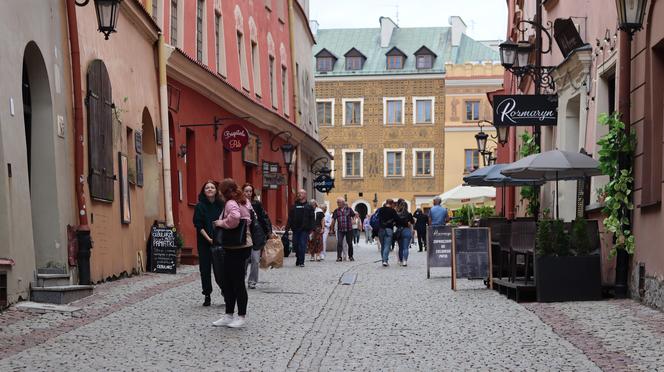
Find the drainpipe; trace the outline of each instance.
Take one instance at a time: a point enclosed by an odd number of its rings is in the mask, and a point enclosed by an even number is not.
[[[164,196],[166,219],[166,223],[168,227],[173,227],[174,223],[172,205],[171,174],[170,163],[170,139],[168,117],[167,75],[166,74],[166,48],[163,33],[160,32],[158,42],[159,76],[160,110],[162,134],[162,156],[163,174]]]
[[[289,38],[291,62],[291,72],[293,84],[293,95],[294,103],[298,98],[299,94],[299,90],[296,67],[297,64],[295,54],[295,43],[294,36],[295,32],[294,27],[295,21],[294,14],[295,10],[293,4],[294,0],[288,0],[289,24]],[[291,179],[292,176],[289,167],[288,178],[289,176],[287,195],[287,205],[289,209],[291,205],[291,190],[292,192]],[[301,121],[301,116],[297,109],[297,103],[295,107],[291,107],[294,113],[293,117],[296,125],[298,127]],[[295,163],[295,182],[296,188],[299,188],[298,178],[299,172],[299,168]],[[298,162],[303,154],[298,154]],[[305,130],[304,124],[300,127]]]
[[[618,82],[618,110],[621,115],[621,119],[625,125],[625,131],[629,134],[630,128],[630,100],[631,78],[631,45],[632,37],[627,31],[620,31],[619,46],[619,70],[620,76]],[[624,249],[617,250],[616,261],[616,271],[614,293],[617,298],[627,298],[628,294],[629,255]],[[632,163],[632,159],[619,159],[621,170],[626,168]]]
[[[92,247],[92,243],[90,235],[90,228],[88,224],[87,212],[84,188],[85,183],[84,166],[84,127],[83,123],[81,67],[76,11],[74,0],[66,0],[66,7],[70,42],[72,73],[73,77],[73,85],[74,127],[75,177],[74,184],[78,210],[79,224],[76,229],[76,234],[78,246],[78,258],[79,284],[90,284],[90,251]]]

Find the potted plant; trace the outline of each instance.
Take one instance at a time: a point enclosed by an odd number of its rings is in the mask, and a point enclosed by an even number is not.
[[[594,249],[591,245],[590,232],[587,221],[583,219],[578,219],[569,226],[569,231],[565,231],[565,223],[561,220],[549,220],[539,221],[536,239],[536,254],[535,267],[537,298],[539,302],[557,302],[568,301],[597,300],[601,299],[601,283],[600,256],[593,253]]]

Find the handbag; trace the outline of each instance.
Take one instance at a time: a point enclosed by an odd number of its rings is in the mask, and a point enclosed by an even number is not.
[[[265,245],[267,240],[267,235],[264,228],[260,223],[257,217],[255,212],[251,209],[251,230],[250,228],[252,240],[254,250],[258,250],[262,249]]]

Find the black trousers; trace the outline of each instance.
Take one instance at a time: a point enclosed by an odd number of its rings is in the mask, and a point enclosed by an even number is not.
[[[354,235],[352,230],[350,231],[337,231],[337,257],[338,259],[342,258],[343,248],[343,241],[345,238],[348,248],[348,254],[349,258],[353,258],[353,243]]]
[[[222,276],[223,267],[218,263],[213,260],[210,245],[206,242],[199,242],[198,246],[199,264],[199,269],[201,278],[202,290],[202,294],[207,296],[211,294],[213,290],[211,278],[212,269],[214,272],[215,281],[223,293]]]
[[[225,306],[226,314],[234,314],[236,302],[238,309],[238,315],[242,316],[246,315],[248,296],[245,283],[246,267],[246,260],[250,257],[251,247],[237,249],[226,249],[224,259],[223,279]]]
[[[426,228],[417,228],[416,230],[417,232],[419,249],[421,252],[424,246],[425,251],[427,247],[426,232]]]

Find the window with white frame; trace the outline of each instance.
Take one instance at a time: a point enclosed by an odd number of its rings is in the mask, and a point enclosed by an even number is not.
[[[470,100],[465,102],[466,109],[466,113],[465,117],[466,121],[472,121],[479,120],[480,112],[479,114],[480,106],[480,101],[478,100]]]
[[[197,0],[196,17],[196,35],[197,57],[197,62],[204,62],[204,31],[205,1],[203,0]]]
[[[464,152],[465,165],[464,168],[464,173],[470,173],[479,168],[479,151],[476,149],[466,149]]]
[[[269,55],[269,72],[270,90],[272,105],[274,109],[278,108],[277,84],[276,66],[275,56]]]
[[[404,157],[405,149],[384,149],[384,177],[404,177]]]
[[[237,43],[239,63],[240,66],[241,82],[242,87],[247,90],[249,89],[248,77],[246,55],[246,51],[245,46],[244,37],[242,32],[237,31]]]
[[[252,71],[253,77],[254,91],[256,95],[260,97],[262,93],[261,84],[260,67],[260,63],[258,45],[256,41],[252,39],[251,44]]]
[[[356,150],[345,149],[342,150],[343,158],[343,174],[345,178],[359,178],[363,177],[363,150],[360,149]]]
[[[215,56],[216,58],[216,67],[217,73],[226,77],[225,45],[224,38],[224,33],[222,15],[216,11],[215,16],[215,28],[216,50]]]
[[[178,46],[177,40],[178,40],[178,5],[178,0],[171,0],[170,19],[170,35],[171,45]]]
[[[430,124],[434,123],[434,107],[435,97],[413,97],[413,122],[416,124]]]
[[[288,76],[288,71],[286,66],[282,64],[281,69],[281,75],[282,91],[283,109],[284,115],[289,116],[290,112],[289,107],[290,107],[289,103]]]
[[[343,114],[344,120],[343,124],[346,126],[357,126],[362,125],[363,121],[363,99],[362,98],[358,99],[342,99],[343,107]]]
[[[328,152],[333,159],[330,162],[331,177],[334,178],[335,176],[335,162],[334,158],[335,154],[335,149],[328,149]]]
[[[413,176],[418,177],[432,177],[434,174],[434,148],[414,148],[413,151]]]
[[[404,119],[403,110],[405,99],[403,98],[384,98],[384,124],[389,125],[399,125],[404,124]]]
[[[316,103],[317,107],[317,117],[319,126],[334,126],[334,99],[318,99]]]

